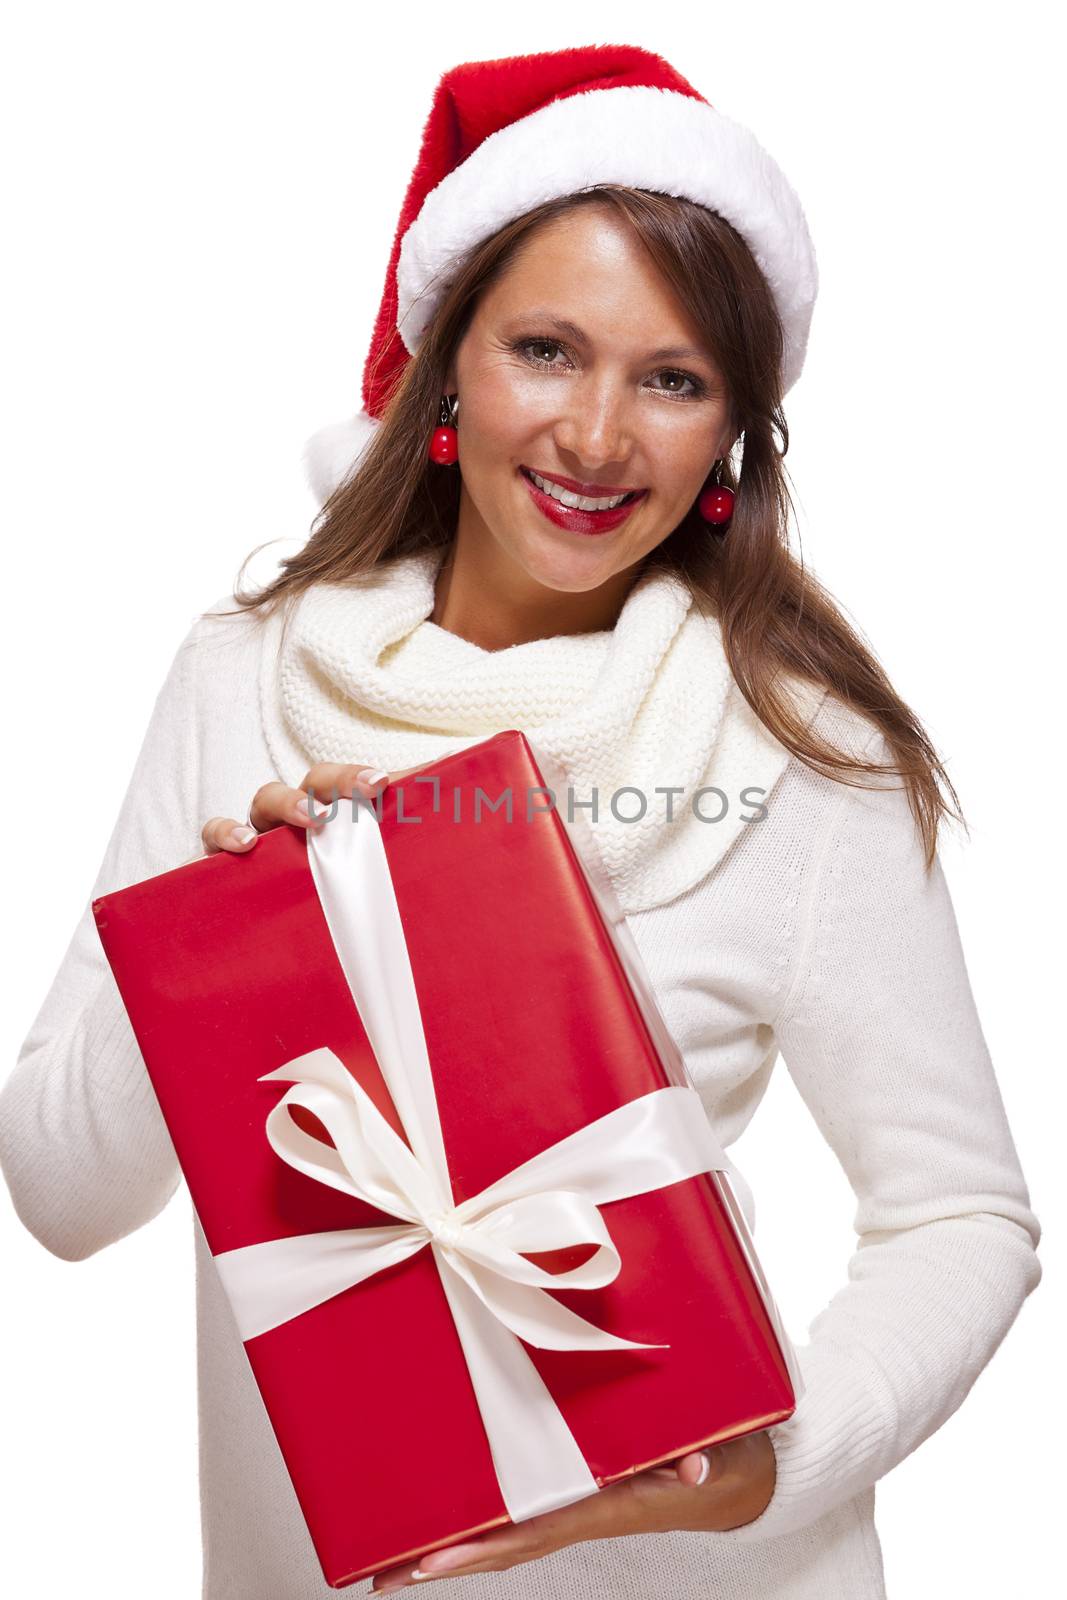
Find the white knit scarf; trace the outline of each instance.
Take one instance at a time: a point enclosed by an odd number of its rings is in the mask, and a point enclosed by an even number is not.
[[[439,549],[388,561],[352,582],[315,585],[297,599],[282,647],[281,611],[267,623],[260,688],[264,731],[279,778],[297,788],[314,762],[369,763],[393,773],[420,765],[509,729],[520,729],[555,758],[567,776],[571,794],[555,797],[561,812],[572,802],[590,824],[625,913],[648,909],[678,896],[708,874],[732,842],[753,825],[786,763],[789,754],[752,713],[730,674],[718,622],[699,614],[682,579],[646,571],[629,592],[613,630],[544,638],[489,652],[431,622],[437,574],[445,552]],[[812,715],[822,695],[795,684],[795,690]],[[586,805],[596,794],[596,814]]]

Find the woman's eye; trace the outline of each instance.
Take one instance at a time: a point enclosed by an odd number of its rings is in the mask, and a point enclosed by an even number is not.
[[[689,385],[688,389],[680,387],[674,387],[661,391],[682,397],[697,397],[704,392],[705,385],[698,379],[692,375],[684,372],[672,370],[664,370],[654,376],[671,380],[677,385]]]
[[[521,341],[517,347],[521,352],[532,352],[532,359],[545,366],[556,365],[553,360],[545,358],[541,352],[548,351],[559,351],[563,347],[558,343],[550,340],[534,338]]]

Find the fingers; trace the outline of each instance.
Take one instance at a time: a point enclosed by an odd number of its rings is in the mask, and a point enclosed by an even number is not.
[[[664,1482],[652,1491],[648,1479],[671,1479],[677,1487],[680,1466],[690,1462],[694,1473],[704,1454],[697,1451],[666,1467],[646,1470],[601,1489],[598,1494],[469,1541],[425,1554],[417,1563],[407,1562],[374,1576],[371,1593],[386,1592],[427,1579],[444,1579],[505,1570],[522,1563],[538,1559],[568,1545],[591,1539],[651,1531],[666,1531],[675,1526],[673,1519],[677,1509],[677,1494],[671,1494]],[[639,1489],[645,1484],[645,1499]]]
[[[382,770],[358,764],[319,763],[310,768],[298,788],[291,788],[277,781],[269,782],[256,791],[249,809],[249,819],[258,832],[263,833],[283,823],[307,827],[327,819],[317,807],[313,817],[308,799],[309,792],[319,806],[329,808],[336,798],[351,798],[357,792],[365,798],[371,798],[388,783],[388,774]]]
[[[538,1559],[567,1544],[609,1535],[639,1531],[628,1509],[632,1479],[627,1479],[573,1504],[542,1513],[511,1526],[490,1531],[473,1540],[426,1553],[417,1563],[406,1563],[377,1575],[372,1584],[372,1593],[387,1591],[427,1579],[461,1577],[483,1572],[505,1570],[517,1564]],[[421,1574],[419,1580],[413,1577],[415,1570]]]
[[[681,1457],[670,1463],[647,1469],[643,1475],[686,1484],[694,1485],[705,1480],[708,1470],[716,1452],[714,1448],[710,1448],[706,1451],[692,1452]]]
[[[389,774],[382,769],[363,764],[318,763],[312,766],[305,775],[298,792],[305,794],[309,789],[319,801],[329,805],[335,797],[352,798],[355,789],[367,799],[381,792],[391,780]]]
[[[321,826],[330,814],[328,809],[312,816],[308,793],[321,807],[330,808],[336,799],[359,797],[372,801],[391,781],[389,774],[382,769],[365,764],[316,763],[307,771],[298,789],[276,780],[269,781],[256,791],[248,810],[248,822],[242,822],[230,817],[213,817],[204,824],[201,835],[205,853],[210,854],[221,852],[246,853],[254,847],[258,835],[284,824],[305,827]]]
[[[713,1469],[716,1474],[720,1473],[724,1464],[724,1458],[721,1451],[713,1449],[706,1451],[688,1454],[676,1463],[677,1479],[688,1487],[698,1487],[712,1475]]]
[[[250,849],[256,837],[255,830],[232,818],[217,817],[207,820],[202,829],[201,836],[205,853],[210,855],[225,850],[241,853]]]
[[[221,852],[246,853],[254,847],[258,835],[284,824],[305,827],[320,826],[330,813],[311,815],[308,794],[327,809],[337,797],[352,798],[355,792],[370,800],[389,782],[389,775],[381,769],[362,764],[319,763],[309,769],[298,789],[276,780],[268,781],[256,791],[249,807],[247,823],[230,817],[214,817],[204,824],[201,835],[205,852],[209,854]]]
[[[307,828],[312,823],[306,788],[294,788],[273,779],[259,788],[255,793],[249,806],[248,817],[257,834],[268,832],[284,823]]]
[[[631,1480],[640,1495],[652,1494],[660,1497],[679,1487],[695,1489],[718,1482],[726,1469],[728,1454],[725,1446],[715,1446],[696,1452],[691,1452],[670,1463],[644,1470]]]

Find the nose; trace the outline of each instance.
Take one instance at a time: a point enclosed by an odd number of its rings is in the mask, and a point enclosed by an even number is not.
[[[598,383],[559,385],[569,391],[563,398],[564,407],[554,427],[554,441],[561,454],[573,458],[576,476],[592,478],[596,473],[625,463],[631,456],[633,447],[631,406],[633,398],[625,386],[608,378]]]

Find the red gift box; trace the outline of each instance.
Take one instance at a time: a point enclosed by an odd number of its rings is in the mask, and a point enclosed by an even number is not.
[[[265,834],[248,855],[215,854],[93,901],[95,920],[328,1584],[336,1587],[593,1491],[637,1471],[786,1419],[802,1393],[800,1375],[718,1146],[656,1001],[587,825],[555,807],[563,775],[521,732],[506,732],[428,765],[387,789],[374,806],[344,802],[316,834],[284,826]],[[413,1450],[449,1464],[401,1494]],[[574,1273],[572,1287],[544,1287],[562,1271]]]

